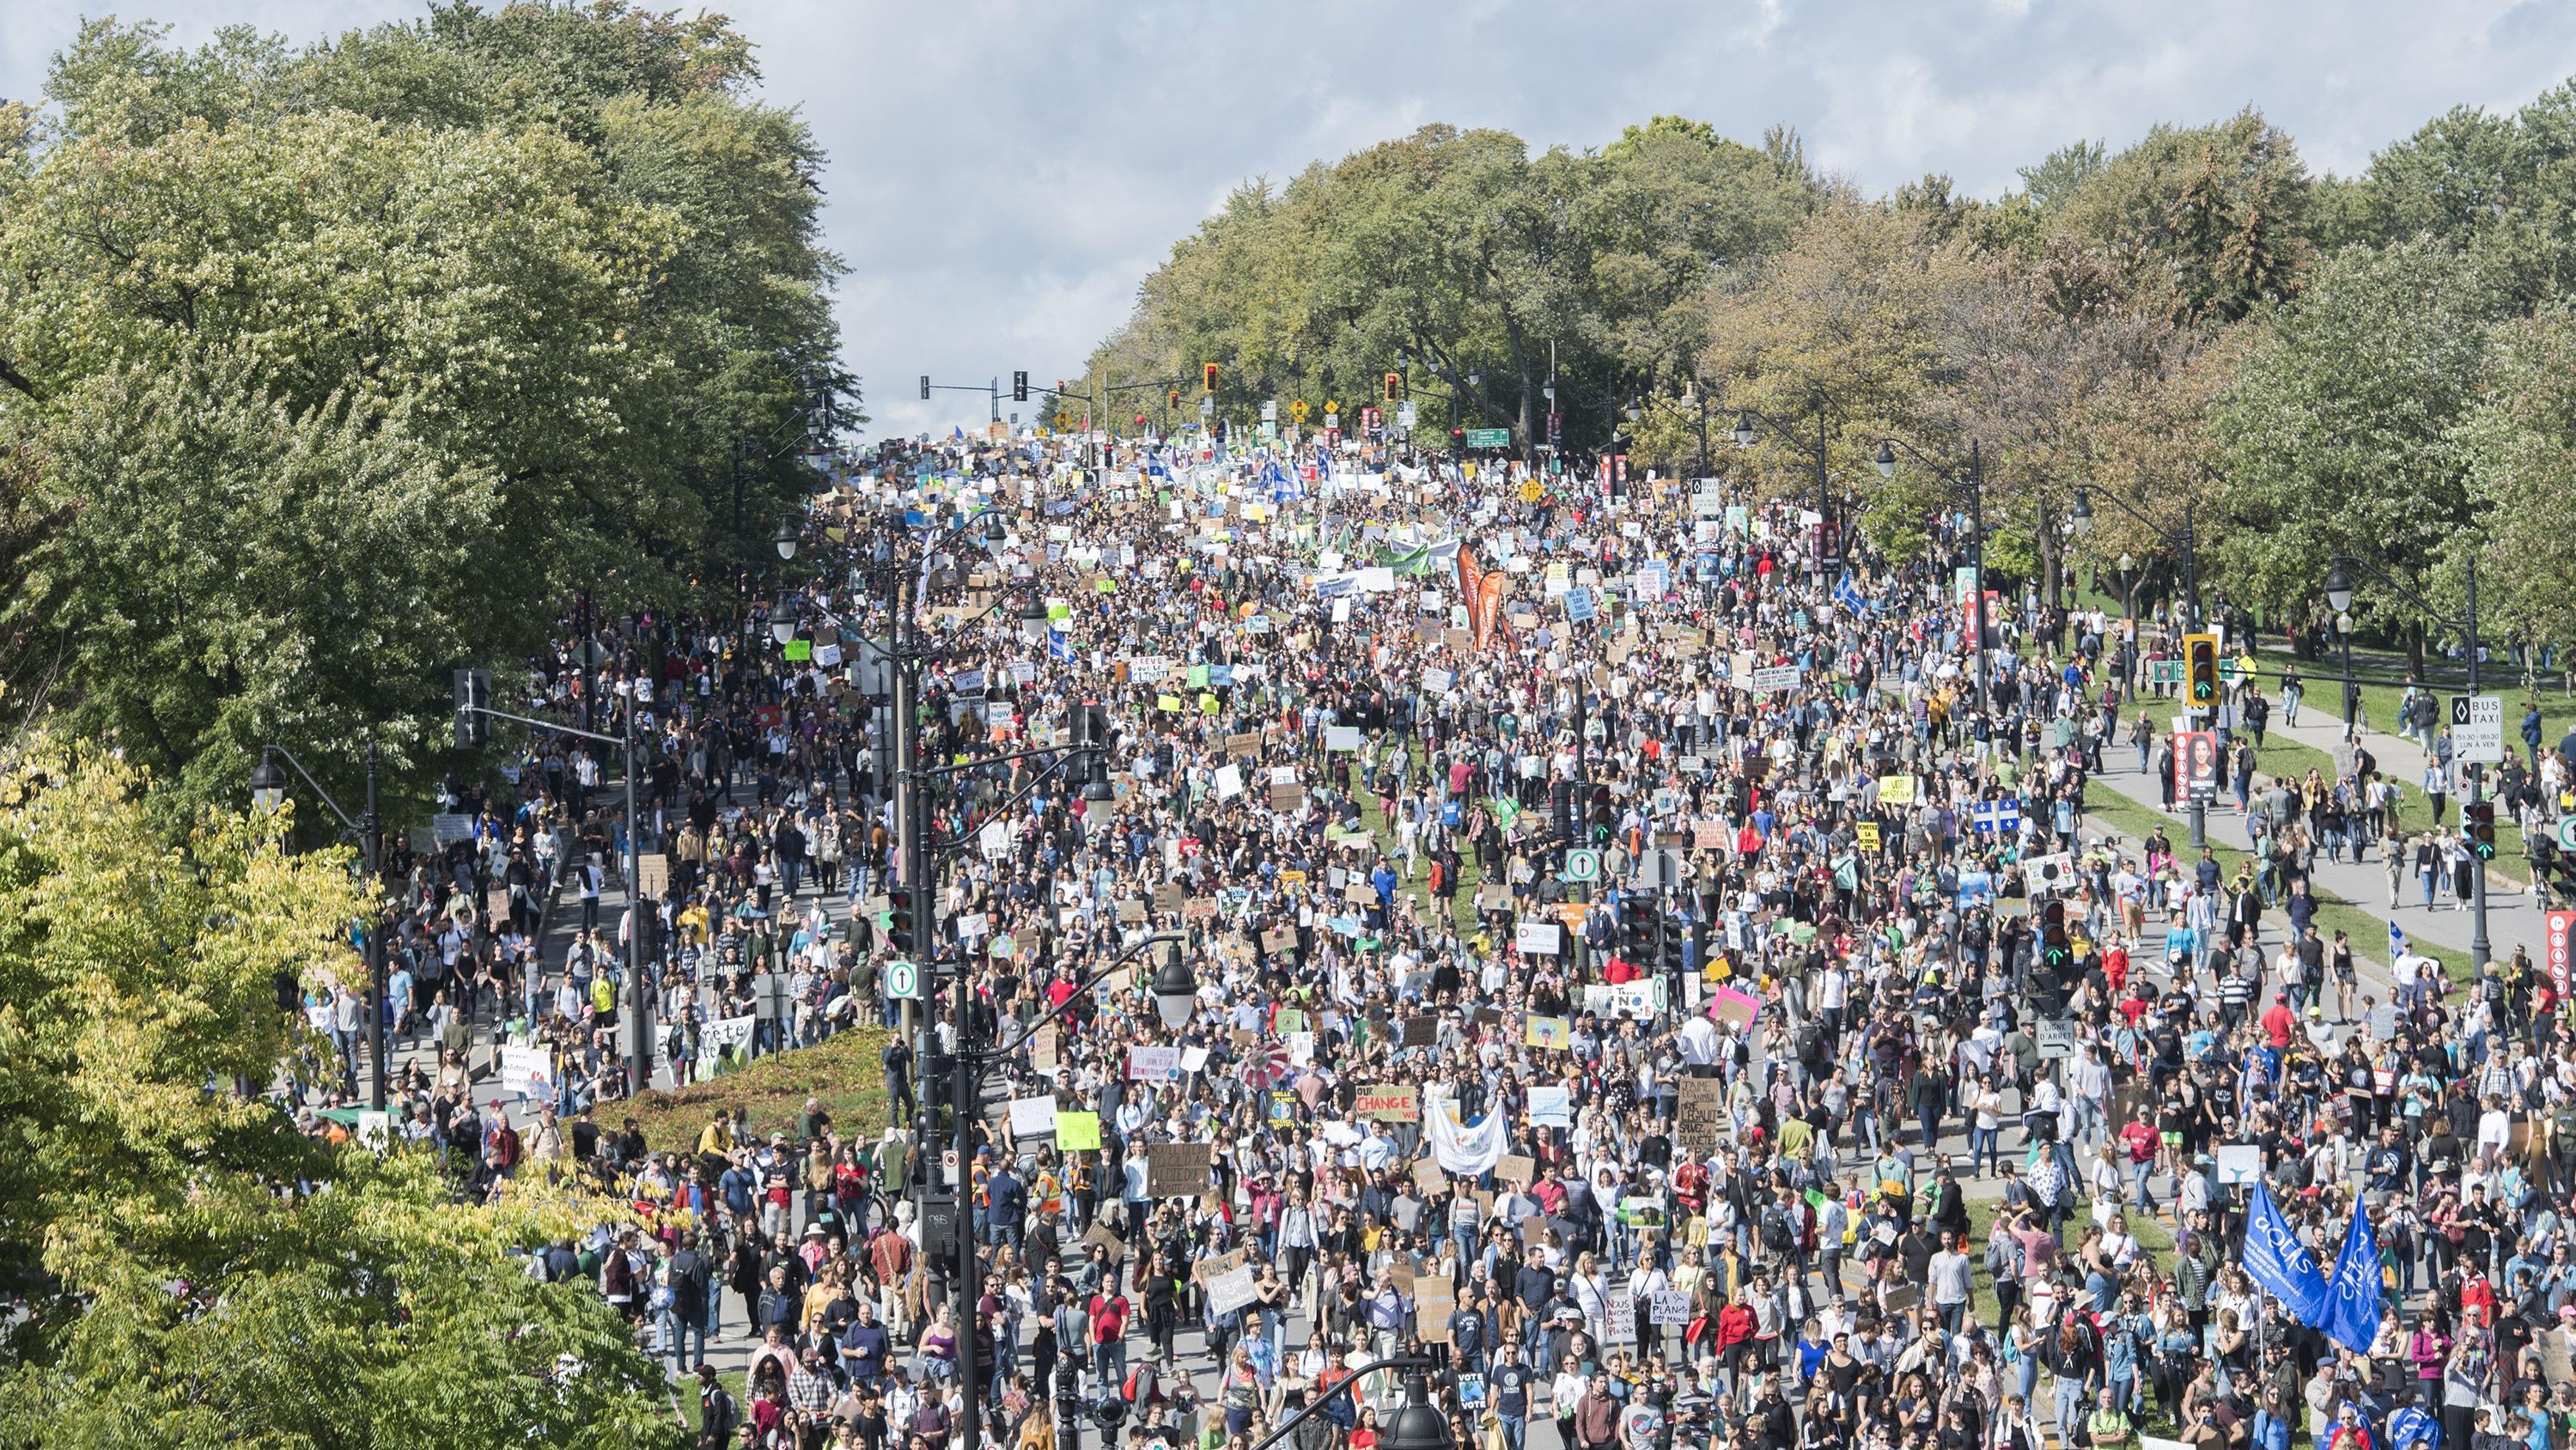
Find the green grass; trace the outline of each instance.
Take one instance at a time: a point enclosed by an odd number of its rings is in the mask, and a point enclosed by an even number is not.
[[[1398,894],[1414,890],[1427,899],[1428,857],[1408,871],[1397,852],[1395,834],[1379,809],[1378,795],[1364,787],[1356,792],[1362,824],[1399,874]],[[1461,885],[1453,900],[1453,925],[1461,938],[1473,936],[1479,924],[1474,899],[1485,877],[1475,851],[1470,847],[1459,852]]]
[[[880,1135],[889,1121],[882,1058],[888,1032],[879,1026],[850,1027],[813,1046],[758,1059],[740,1071],[670,1091],[657,1090],[603,1112],[602,1126],[614,1126],[630,1116],[637,1121],[653,1151],[689,1150],[716,1113],[745,1109],[754,1135],[782,1132],[798,1137],[807,1099],[819,1099],[841,1136],[864,1141]]]
[[[2160,824],[2176,844],[2177,859],[2189,857],[2187,818],[2163,812],[2119,793],[2106,783],[2094,782],[2098,789],[2088,790],[2086,819],[2105,823],[2141,842]],[[2348,935],[2357,953],[2377,959],[2384,953],[2387,920],[2311,881],[2311,890],[2319,904],[2314,920],[2326,934],[2341,930]],[[2440,960],[2450,981],[2461,985],[2473,979],[2467,954],[2409,935],[2416,952]],[[2224,874],[2232,880],[2240,863],[2252,860],[2249,854],[2213,839],[2208,843]]]
[[[2576,725],[2576,699],[2559,686],[2564,674],[2541,674],[2535,692],[2525,692],[2519,669],[2510,663],[2491,663],[2481,670],[2481,692],[2500,695],[2505,703],[2507,748],[2520,750],[2519,726],[2524,703],[2538,703],[2542,709],[2544,744],[2553,743]],[[2398,734],[2399,704],[2405,693],[2403,684],[2371,683],[2407,674],[2402,654],[2392,658],[2377,650],[2367,659],[2357,652],[2354,665],[2362,724],[2391,735]],[[2315,661],[2299,661],[2285,646],[2258,645],[2257,656],[2266,679],[2277,682],[2283,668],[2296,664],[2306,685],[2306,708],[2320,707],[2340,719],[2341,664],[2337,651]],[[2466,667],[2454,661],[2428,659],[2426,684],[2441,695],[2466,693]]]

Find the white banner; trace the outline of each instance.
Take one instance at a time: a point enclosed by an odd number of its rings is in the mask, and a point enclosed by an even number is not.
[[[1559,951],[1559,926],[1557,922],[1542,918],[1521,919],[1516,925],[1515,946],[1525,955],[1556,956]]]
[[[711,1056],[722,1050],[747,1047],[752,1039],[755,1019],[752,1015],[708,1021],[701,1030],[700,1043],[703,1056]]]

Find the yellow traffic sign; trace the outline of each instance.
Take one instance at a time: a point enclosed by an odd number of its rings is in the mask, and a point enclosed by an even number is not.
[[[1524,480],[1519,489],[1519,496],[1524,503],[1537,504],[1544,496],[1544,490],[1541,484],[1534,478]]]
[[[1301,399],[1291,403],[1291,413],[1294,420],[1301,423],[1306,420],[1309,412],[1308,404]]]
[[[1328,401],[1325,405],[1324,411],[1329,415],[1338,413],[1339,406],[1337,401]]]

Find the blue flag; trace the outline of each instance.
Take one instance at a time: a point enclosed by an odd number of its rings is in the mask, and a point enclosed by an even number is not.
[[[2389,1417],[2387,1438],[2390,1450],[2403,1450],[2411,1444],[2421,1443],[2438,1450],[2442,1442],[2442,1431],[2438,1420],[2421,1408],[2410,1405],[2400,1408]]]
[[[2392,922],[2388,926],[2388,959],[2393,964],[2398,957],[2406,954],[2406,935],[2396,923]]]
[[[2293,1316],[2307,1326],[2318,1327],[2324,1319],[2329,1289],[2313,1259],[2274,1204],[2264,1183],[2259,1179],[2255,1182],[2248,1212],[2242,1262],[2249,1275],[2288,1306]]]
[[[2367,1353],[2376,1337],[2382,1314],[2382,1265],[2363,1205],[2356,1199],[2351,1224],[2336,1263],[2325,1320],[2321,1327],[2331,1339],[2356,1353]]]

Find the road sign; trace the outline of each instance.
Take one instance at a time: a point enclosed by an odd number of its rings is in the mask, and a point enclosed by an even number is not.
[[[2576,853],[2576,815],[2561,817],[2556,830],[2556,838],[2558,846],[2565,851]]]
[[[2554,989],[2562,998],[2569,992],[2571,984],[2571,936],[2576,936],[2576,912],[2552,911],[2546,917],[2546,945],[2547,969]]]
[[[2453,696],[2450,702],[2455,760],[2467,763],[2500,764],[2504,761],[2503,708],[2501,695]]]
[[[1510,445],[1510,430],[1506,428],[1478,428],[1464,430],[1463,440],[1464,446],[1472,448],[1504,448]]]
[[[886,964],[883,976],[887,997],[891,1000],[920,1000],[922,996],[919,967],[910,961],[895,960]]]
[[[1600,857],[1598,851],[1587,849],[1575,849],[1567,853],[1560,880],[1570,883],[1589,883],[1597,881],[1601,874]]]
[[[1522,502],[1529,504],[1536,504],[1544,498],[1544,487],[1534,478],[1524,479],[1519,488],[1519,495]]]

